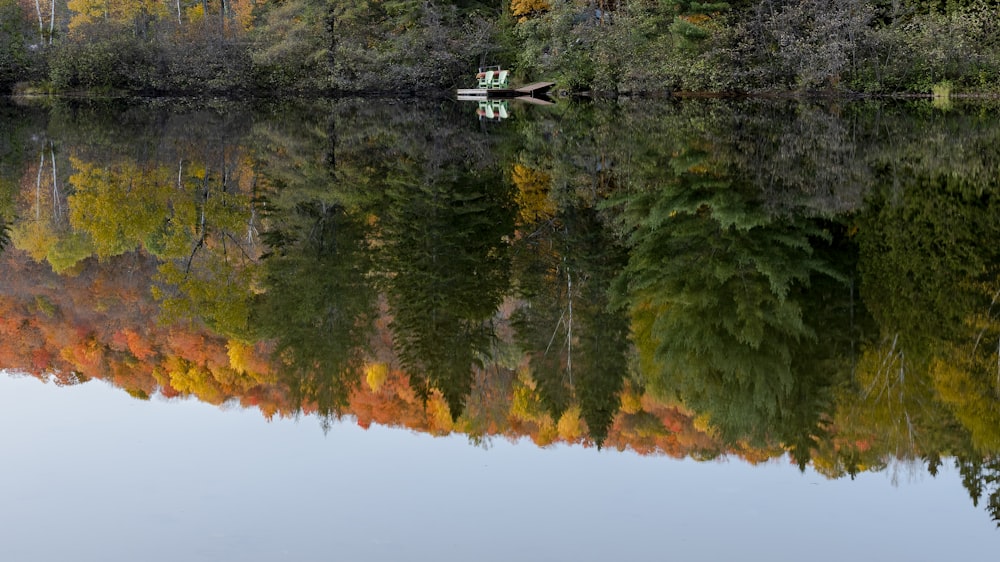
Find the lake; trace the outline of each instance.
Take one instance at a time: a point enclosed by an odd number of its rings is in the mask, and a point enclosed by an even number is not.
[[[64,101],[0,105],[0,426],[0,482],[0,560],[412,560],[802,559],[984,559],[996,543],[1000,513],[1000,283],[1000,123],[996,102],[720,100],[621,100],[534,105],[351,99],[316,102]]]

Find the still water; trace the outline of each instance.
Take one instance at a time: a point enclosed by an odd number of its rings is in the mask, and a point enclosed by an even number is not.
[[[1000,304],[1000,123],[991,104],[936,106],[927,101],[823,104],[750,101],[628,102],[484,108],[450,102],[341,101],[304,105],[80,104],[0,106],[0,279],[0,436],[1,560],[525,559],[532,560],[680,559],[985,558],[995,543],[1000,512]]]
[[[996,542],[994,525],[970,504],[956,472],[946,467],[935,479],[903,467],[898,475],[866,473],[854,480],[833,480],[780,459],[754,467],[737,460],[702,462],[562,446],[542,449],[527,443],[496,442],[489,450],[471,446],[460,436],[441,437],[378,426],[363,430],[353,423],[335,424],[325,437],[312,419],[265,421],[253,410],[223,410],[192,400],[138,402],[100,382],[60,389],[27,378],[0,378],[0,446],[3,450],[0,558],[4,560],[208,560],[535,560],[801,560],[803,556],[822,561],[883,558],[912,560],[989,559]]]

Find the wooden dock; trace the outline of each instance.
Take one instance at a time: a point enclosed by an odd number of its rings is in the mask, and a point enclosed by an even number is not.
[[[518,98],[541,98],[556,84],[553,82],[538,82],[517,88],[485,88],[457,89],[457,95],[460,100],[501,99]]]

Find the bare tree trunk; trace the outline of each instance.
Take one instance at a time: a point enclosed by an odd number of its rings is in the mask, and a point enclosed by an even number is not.
[[[176,4],[177,16],[178,26],[182,26],[182,17],[180,0],[176,0]]]
[[[51,0],[50,7],[51,8],[50,15],[50,21],[48,42],[50,46],[52,43],[54,31],[55,11],[55,0]]]

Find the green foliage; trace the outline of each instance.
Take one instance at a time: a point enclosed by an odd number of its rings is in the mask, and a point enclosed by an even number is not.
[[[855,88],[870,91],[910,91],[924,93],[929,92],[933,85],[946,80],[952,82],[955,88],[985,91],[993,90],[1000,77],[1000,40],[997,33],[998,7],[994,5],[975,3],[967,7],[957,8],[944,13],[934,11],[895,18],[891,24],[868,30],[859,52],[860,58],[850,84]]]
[[[332,13],[332,83],[334,88],[348,91],[407,92],[462,86],[471,80],[480,56],[496,50],[498,25],[495,14],[464,13],[456,5],[413,2],[394,2],[386,3],[362,0],[335,4]]]
[[[154,37],[146,46],[150,52],[151,66],[148,82],[141,84],[139,89],[165,93],[203,96],[210,93],[232,96],[254,89],[257,85],[253,83],[252,54],[243,40],[221,40],[210,33],[193,33],[176,37],[168,34]]]
[[[989,304],[977,284],[991,273],[1000,256],[989,241],[1000,234],[1000,223],[997,219],[998,188],[996,184],[972,183],[955,175],[943,176],[916,174],[910,175],[907,170],[894,170],[895,181],[905,185],[904,193],[884,194],[885,199],[873,197],[862,223],[860,238],[864,259],[861,271],[863,281],[862,292],[881,324],[903,330],[909,344],[915,347],[925,347],[928,340],[953,337],[962,331],[970,311]]]
[[[29,160],[28,154],[33,152],[32,136],[42,127],[42,114],[34,108],[18,107],[0,100],[0,120],[3,124],[0,128],[0,247],[6,247],[11,241],[11,228],[17,215],[17,202],[22,176]]]
[[[25,35],[25,15],[19,3],[15,0],[0,0],[0,91],[6,89],[25,76],[28,64],[27,42]]]
[[[328,64],[331,59],[330,45],[326,33],[328,3],[315,1],[288,1],[275,4],[265,4],[264,13],[259,16],[259,24],[255,31],[255,45],[251,53],[255,87],[266,92],[292,91],[320,91],[328,88],[331,71]]]
[[[553,2],[552,9],[539,17],[529,19],[516,25],[514,31],[523,46],[518,54],[517,69],[530,80],[544,79],[558,82],[559,87],[573,91],[588,89],[594,78],[595,65],[592,55],[595,51],[595,41],[598,36],[589,9],[571,0]]]
[[[16,0],[4,0],[0,8],[0,89],[30,79],[59,91],[86,90],[101,93],[240,94],[250,92],[268,95],[344,92],[413,93],[467,86],[477,65],[496,63],[515,70],[514,80],[553,80],[564,90],[612,93],[807,91],[928,92],[934,84],[951,80],[956,92],[995,90],[1000,78],[1000,7],[988,0],[876,0],[827,0],[739,2],[571,0],[513,5],[470,0],[439,3],[408,0],[289,0],[252,3],[254,8],[215,3],[189,4],[187,16],[174,15],[173,7],[151,1],[112,6],[90,1],[70,3],[69,27],[54,30],[51,45],[29,45],[36,33]]]
[[[89,236],[80,231],[73,231],[59,239],[51,248],[46,257],[54,272],[59,273],[66,273],[72,271],[75,266],[85,259],[95,255],[95,248]]]
[[[986,497],[986,509],[995,523],[1000,527],[1000,460],[995,455],[983,456],[968,455],[956,459],[955,464],[962,478],[963,485],[969,494],[974,506],[978,506],[979,502]]]
[[[149,43],[122,29],[107,27],[94,30],[93,37],[88,39],[76,38],[62,42],[53,50],[49,60],[49,77],[54,87],[60,90],[92,90],[106,92],[119,90],[132,91],[141,91],[151,83],[152,72],[155,67]]]
[[[831,389],[846,372],[829,343],[850,340],[851,334],[826,315],[840,318],[849,307],[846,273],[853,266],[834,259],[830,244],[844,234],[842,229],[821,219],[768,207],[767,186],[782,182],[772,171],[758,181],[756,164],[769,158],[760,150],[783,149],[774,142],[783,137],[772,130],[780,119],[767,119],[773,128],[760,147],[738,144],[766,133],[731,122],[727,108],[708,103],[692,105],[682,119],[670,114],[660,116],[665,132],[657,144],[634,147],[644,160],[663,164],[629,170],[633,188],[620,196],[624,232],[628,233],[629,263],[616,285],[617,296],[633,313],[633,339],[643,359],[639,362],[647,385],[661,396],[677,399],[708,418],[724,439],[758,444],[784,442],[802,463],[808,458],[823,418],[833,408]],[[790,206],[795,204],[790,181],[784,194]]]
[[[737,74],[741,87],[749,89],[838,89],[843,79],[852,76],[862,62],[861,52],[868,46],[874,12],[868,3],[857,0],[845,2],[829,0],[811,0],[799,3],[768,0],[736,21],[735,25],[736,47],[734,54],[738,62]]]
[[[380,262],[386,270],[386,294],[394,312],[392,327],[403,363],[410,368],[425,392],[431,388],[441,390],[454,417],[463,411],[465,398],[471,387],[471,368],[490,352],[491,331],[487,322],[495,313],[507,285],[509,264],[503,237],[509,236],[514,223],[509,191],[495,184],[495,177],[481,172],[460,172],[460,161],[453,161],[443,177],[428,169],[430,177],[417,170],[399,170],[410,174],[388,178],[385,211],[380,214],[381,240]]]
[[[6,221],[3,217],[0,217],[0,254],[5,249],[10,242],[10,228]]]
[[[263,294],[254,300],[251,313],[254,335],[274,340],[279,377],[291,389],[296,408],[315,406],[322,417],[338,417],[346,405],[350,391],[360,383],[364,348],[370,334],[375,314],[376,294],[368,275],[372,265],[365,238],[366,229],[363,223],[345,213],[343,208],[315,203],[286,209],[267,238],[273,241],[270,255],[264,262]]]

